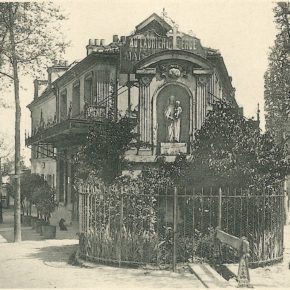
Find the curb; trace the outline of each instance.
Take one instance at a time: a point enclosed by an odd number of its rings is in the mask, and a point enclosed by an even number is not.
[[[215,271],[210,265],[205,263],[197,264],[191,264],[193,263],[189,264],[188,265],[192,273],[193,274],[197,277],[206,288],[224,288],[231,287],[227,280],[226,280]]]
[[[0,233],[0,243],[8,243],[8,242]]]

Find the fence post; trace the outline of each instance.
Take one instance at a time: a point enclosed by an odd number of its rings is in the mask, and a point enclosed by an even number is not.
[[[253,288],[251,284],[250,283],[250,279],[248,263],[249,249],[249,242],[248,242],[246,237],[243,237],[239,240],[241,241],[240,250],[240,258],[238,272],[238,278],[237,276],[238,284],[238,288]]]
[[[219,188],[219,192],[218,207],[218,225],[219,229],[222,229],[222,190],[223,189]]]
[[[287,225],[288,219],[288,204],[287,187],[287,181],[285,180],[283,184],[283,198],[284,214],[284,225]]]
[[[174,193],[173,208],[173,272],[176,272],[176,240],[177,222],[177,188],[175,185],[174,189]]]
[[[122,253],[122,235],[123,219],[123,188],[121,188],[121,195],[120,212],[120,216],[119,233],[119,254],[118,252],[119,267],[121,267]]]
[[[82,209],[83,205],[83,194],[80,189],[80,186],[78,192],[79,204],[78,202],[79,210],[78,208],[79,214],[79,233],[82,233],[83,229],[83,207]]]

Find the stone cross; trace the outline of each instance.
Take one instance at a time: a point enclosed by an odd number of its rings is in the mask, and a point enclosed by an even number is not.
[[[183,34],[178,31],[178,26],[179,28],[178,24],[174,23],[173,22],[173,26],[172,33],[168,33],[168,36],[172,36],[173,38],[173,47],[171,48],[176,49],[178,49],[177,44],[177,37],[182,37]]]

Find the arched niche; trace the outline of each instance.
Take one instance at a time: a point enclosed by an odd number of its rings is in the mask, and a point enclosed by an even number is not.
[[[171,96],[174,96],[174,101],[179,101],[182,109],[180,120],[180,143],[185,143],[189,142],[190,134],[192,131],[192,95],[189,89],[184,85],[178,82],[172,82],[166,84],[159,89],[153,96],[153,128],[155,129],[153,133],[153,142],[156,144],[165,143],[169,142],[168,128],[169,124],[167,119],[165,115],[166,110],[170,102]]]

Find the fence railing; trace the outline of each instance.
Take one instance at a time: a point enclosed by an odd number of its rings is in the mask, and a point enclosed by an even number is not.
[[[103,186],[81,186],[79,192],[80,244],[81,255],[97,262],[138,265],[151,264],[161,267],[175,269],[176,263],[193,261],[197,258],[221,259],[225,262],[237,262],[233,249],[226,248],[222,249],[222,256],[217,257],[214,240],[215,230],[217,226],[229,234],[240,238],[244,236],[248,238],[250,249],[249,265],[254,266],[281,260],[283,256],[283,208],[284,196],[281,188],[253,193],[247,190],[209,188],[190,188],[181,187],[177,188],[165,187],[159,188],[153,195],[145,192],[136,194],[134,190],[130,191],[120,188],[107,188]]]

